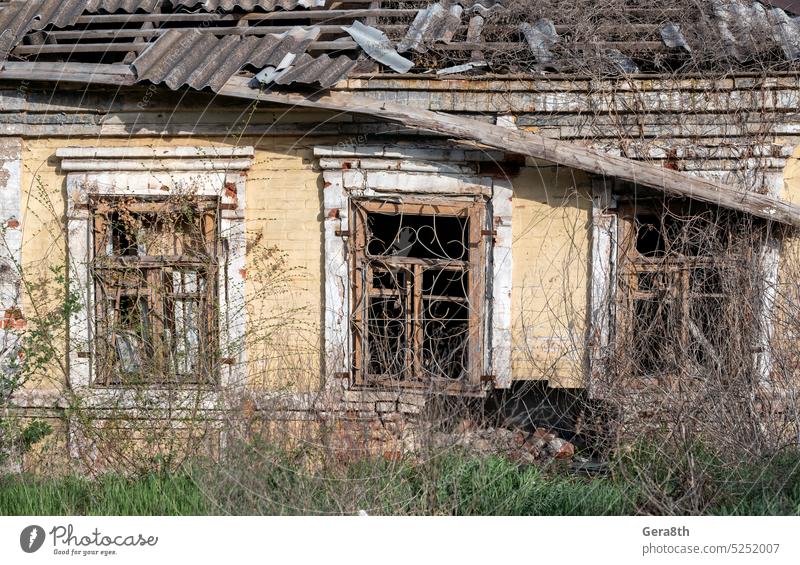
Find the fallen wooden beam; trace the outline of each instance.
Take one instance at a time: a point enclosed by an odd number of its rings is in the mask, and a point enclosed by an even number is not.
[[[459,139],[475,141],[483,145],[504,151],[532,157],[606,177],[615,178],[658,190],[670,195],[690,198],[710,204],[746,213],[761,218],[800,227],[800,206],[767,195],[741,190],[692,175],[614,155],[568,142],[558,140],[527,132],[486,123],[467,118],[340,92],[326,92],[309,95],[257,91],[250,87],[248,78],[234,77],[219,91],[220,95],[335,111],[361,113],[399,123],[411,128],[447,135]]]
[[[670,195],[689,198],[800,228],[800,207],[777,198],[724,185],[692,175],[613,155],[572,143],[462,117],[342,92],[322,92],[309,95],[263,91],[250,87],[250,78],[234,77],[220,90],[219,95],[270,102],[286,105],[350,113],[360,113],[402,124],[407,127],[477,142],[488,147],[532,157],[598,175],[619,179],[658,190]],[[102,65],[59,63],[5,63],[0,70],[0,79],[37,80],[115,84],[132,84],[135,80],[135,74],[126,65]]]

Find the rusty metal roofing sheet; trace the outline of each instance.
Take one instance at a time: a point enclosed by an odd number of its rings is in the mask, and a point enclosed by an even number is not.
[[[189,8],[193,8],[199,5],[205,10],[211,12],[219,10],[230,11],[236,8],[250,11],[259,8],[265,11],[272,11],[277,9],[290,10],[298,8],[321,8],[325,6],[325,0],[171,0],[172,6],[183,6]]]
[[[281,34],[269,34],[262,37],[229,35],[219,38],[209,32],[195,29],[187,30],[169,30],[132,63],[139,79],[165,83],[174,90],[185,84],[197,90],[209,87],[216,92],[235,74],[248,65],[261,69],[266,67],[283,72],[273,73],[275,83],[282,84],[293,82],[332,84],[340,79],[356,63],[347,57],[337,59],[323,58],[320,62],[309,56],[302,57],[310,43],[319,36],[319,28],[297,28]]]
[[[412,50],[422,52],[427,51],[427,46],[437,41],[441,41],[446,43],[451,41],[457,28],[460,24],[463,11],[463,7],[457,4],[452,5],[446,8],[440,1],[418,11],[404,38],[398,45],[398,51],[402,53]]]

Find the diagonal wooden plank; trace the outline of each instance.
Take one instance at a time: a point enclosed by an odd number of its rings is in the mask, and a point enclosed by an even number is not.
[[[602,176],[616,178],[658,190],[670,195],[689,198],[785,224],[800,227],[800,207],[772,196],[741,190],[681,172],[606,153],[572,143],[462,117],[342,92],[321,92],[313,94],[284,93],[261,91],[250,86],[250,78],[234,77],[219,91],[220,95],[251,100],[259,100],[292,106],[364,114],[402,124],[410,128],[446,135],[457,139],[470,140],[507,152],[529,156]],[[134,72],[122,65],[59,64],[47,63],[5,63],[0,70],[0,78],[107,84],[129,84],[135,81]]]
[[[256,91],[249,86],[249,79],[234,76],[220,91],[221,95],[336,111],[361,113],[403,124],[408,127],[473,141],[504,151],[529,156],[602,176],[616,178],[658,190],[670,195],[690,198],[710,204],[746,213],[761,218],[800,227],[800,206],[767,195],[742,190],[688,174],[614,155],[572,143],[462,117],[340,92],[325,92],[309,95]]]

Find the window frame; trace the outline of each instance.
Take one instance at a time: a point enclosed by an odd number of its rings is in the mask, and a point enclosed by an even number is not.
[[[377,198],[354,198],[350,201],[353,224],[352,283],[353,370],[355,385],[380,387],[393,386],[442,390],[457,392],[480,387],[483,361],[483,329],[486,298],[485,279],[486,264],[485,239],[482,228],[485,223],[486,205],[481,199],[443,204],[405,197],[401,202]],[[469,277],[467,302],[470,306],[468,317],[468,336],[465,345],[468,357],[467,379],[459,381],[434,377],[421,378],[423,325],[422,318],[412,318],[406,321],[406,332],[412,332],[415,344],[410,352],[413,371],[402,380],[369,373],[367,361],[368,307],[370,288],[364,288],[364,281],[370,281],[370,258],[367,251],[367,218],[370,213],[459,217],[468,219],[466,240],[470,253],[468,261],[435,260],[434,267],[446,263],[457,264]],[[421,276],[422,260],[404,259],[384,260],[389,267],[394,264],[414,270],[412,277],[416,282]],[[423,293],[419,285],[415,285],[413,296],[416,311],[422,311]]]
[[[617,288],[615,333],[618,337],[616,347],[634,347],[636,327],[636,301],[641,300],[656,299],[661,303],[665,302],[664,297],[668,295],[667,301],[677,310],[678,331],[675,335],[677,342],[674,348],[687,354],[691,351],[692,338],[690,329],[692,304],[695,300],[716,299],[726,299],[725,293],[705,293],[692,291],[691,275],[694,270],[710,268],[724,270],[736,268],[736,258],[719,258],[708,255],[680,255],[670,256],[671,250],[665,249],[666,257],[660,256],[649,257],[640,253],[636,248],[638,223],[641,216],[660,216],[671,213],[681,215],[681,203],[666,202],[662,199],[655,199],[653,205],[640,199],[634,202],[621,201],[617,207],[618,229],[618,242]],[[666,367],[638,375],[643,379],[669,379],[680,377],[670,368]],[[662,277],[661,289],[640,289],[640,278],[642,274]],[[622,352],[621,358],[628,357]]]
[[[56,149],[56,155],[66,176],[66,201],[68,280],[70,293],[77,298],[77,309],[70,314],[68,348],[69,386],[77,392],[99,402],[113,401],[117,406],[135,408],[139,403],[139,395],[145,393],[158,405],[167,402],[196,402],[195,394],[200,391],[211,404],[220,389],[245,389],[247,378],[246,323],[247,311],[245,300],[246,250],[245,215],[247,174],[254,155],[254,147],[172,146],[168,147],[69,147]],[[214,383],[196,384],[151,383],[131,385],[122,384],[104,385],[95,383],[96,367],[95,335],[96,331],[95,291],[91,271],[94,258],[93,221],[90,200],[98,198],[161,199],[184,194],[215,200],[218,204],[218,256],[217,285],[218,323],[219,375]]]
[[[497,173],[497,165],[508,158],[503,153],[454,143],[426,140],[421,142],[393,145],[391,149],[379,144],[340,144],[315,146],[314,154],[322,171],[323,188],[324,290],[324,386],[328,391],[343,390],[346,398],[367,398],[377,387],[367,389],[356,382],[353,365],[352,308],[352,232],[351,202],[355,199],[380,199],[398,202],[419,201],[440,204],[457,204],[479,200],[487,207],[481,230],[485,244],[484,276],[487,302],[482,331],[482,360],[478,372],[473,371],[472,379],[481,381],[479,387],[454,392],[467,396],[484,396],[489,389],[508,389],[512,383],[512,357],[514,342],[512,338],[513,236],[513,187],[510,178]],[[395,383],[379,391],[401,396],[414,390],[400,388]]]
[[[113,226],[108,220],[108,214],[101,207],[113,210],[117,203],[124,200],[126,210],[135,214],[158,214],[175,207],[166,198],[152,199],[117,197],[93,197],[89,203],[91,216],[94,253],[91,272],[95,298],[101,296],[103,284],[99,273],[132,270],[146,271],[144,284],[137,287],[136,299],[145,299],[153,326],[150,346],[158,352],[159,347],[170,347],[162,341],[165,331],[164,324],[175,323],[175,318],[159,319],[165,312],[174,311],[175,305],[170,308],[170,295],[164,290],[158,290],[165,275],[188,269],[205,272],[203,290],[195,293],[200,305],[205,305],[205,310],[199,310],[205,319],[199,322],[205,327],[198,327],[198,355],[204,359],[203,372],[190,376],[175,373],[176,381],[167,381],[167,375],[153,375],[151,379],[126,382],[112,366],[118,364],[103,355],[116,356],[115,345],[106,343],[107,335],[104,326],[109,315],[119,316],[119,290],[116,307],[111,307],[98,298],[95,302],[95,372],[94,386],[107,386],[131,384],[168,385],[215,385],[219,376],[218,288],[219,266],[218,262],[219,214],[219,199],[207,197],[198,199],[191,205],[192,214],[201,231],[202,242],[207,261],[187,255],[168,256],[162,255],[109,255],[105,249],[113,239]],[[156,366],[172,361],[163,359],[156,359]],[[114,330],[112,340],[116,337]]]

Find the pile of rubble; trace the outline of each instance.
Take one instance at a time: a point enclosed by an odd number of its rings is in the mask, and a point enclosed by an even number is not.
[[[557,436],[554,432],[538,427],[532,432],[519,429],[512,429],[493,427],[477,427],[465,422],[458,426],[451,432],[436,432],[431,439],[434,447],[438,449],[460,448],[480,456],[500,455],[522,464],[537,464],[554,460],[569,461],[580,459],[573,444]]]

